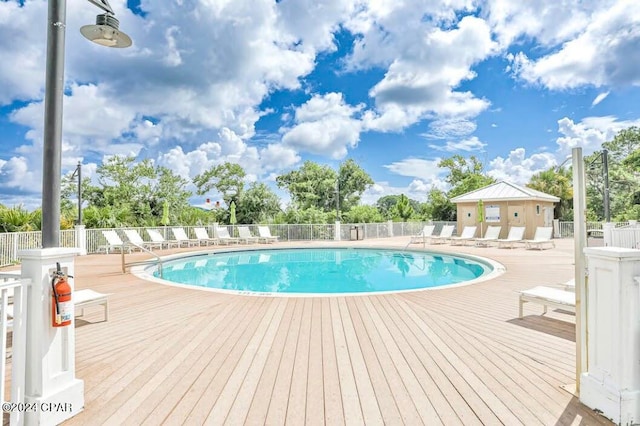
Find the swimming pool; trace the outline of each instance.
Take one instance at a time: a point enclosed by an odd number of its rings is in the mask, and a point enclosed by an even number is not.
[[[476,281],[496,272],[502,266],[488,260],[440,253],[383,249],[344,248],[295,248],[207,253],[178,258],[163,262],[161,281],[185,286],[253,294],[312,295],[343,294],[355,294],[405,291],[466,284]],[[156,268],[150,271],[157,280],[161,276]]]

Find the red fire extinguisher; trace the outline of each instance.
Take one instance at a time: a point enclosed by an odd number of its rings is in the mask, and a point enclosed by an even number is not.
[[[52,285],[52,327],[62,327],[70,325],[72,321],[73,314],[72,293],[71,288],[68,282],[68,275],[61,270],[59,263],[56,263],[56,270],[53,274],[51,285]]]

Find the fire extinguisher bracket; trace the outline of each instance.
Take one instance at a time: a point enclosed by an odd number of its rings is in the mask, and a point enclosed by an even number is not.
[[[59,275],[59,272],[62,272],[65,276],[69,276],[70,277],[68,274],[68,267],[64,266],[66,267],[61,267],[61,269],[59,270],[55,268],[50,268],[48,272],[49,272],[49,277],[52,278]]]

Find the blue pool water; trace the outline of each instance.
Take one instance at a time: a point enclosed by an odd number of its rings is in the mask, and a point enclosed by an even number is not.
[[[194,286],[237,291],[295,293],[350,293],[398,291],[443,286],[472,280],[493,270],[490,265],[466,258],[426,252],[401,252],[392,250],[343,248],[319,249],[295,249],[260,250],[237,252],[212,253],[173,260],[164,263],[162,278],[167,281]],[[157,271],[153,275],[159,277]]]

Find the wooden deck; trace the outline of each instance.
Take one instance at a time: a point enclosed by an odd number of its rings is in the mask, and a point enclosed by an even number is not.
[[[525,319],[518,319],[518,290],[540,285],[558,284],[573,277],[573,240],[559,240],[557,249],[534,251],[467,247],[433,246],[434,250],[463,252],[487,256],[504,264],[508,272],[494,280],[463,287],[389,295],[311,298],[278,298],[231,295],[179,288],[147,282],[120,272],[120,255],[95,255],[76,258],[76,287],[110,293],[110,320],[103,323],[101,308],[87,308],[84,317],[77,320],[77,376],[85,381],[85,411],[65,424],[249,424],[341,424],[474,425],[478,424],[573,425],[609,424],[560,387],[575,382],[575,348],[574,315],[556,310],[543,317],[541,305],[525,304]],[[409,238],[355,241],[351,245],[404,247]],[[139,253],[127,258],[145,257]]]

